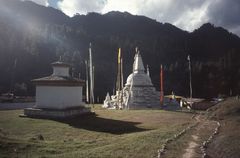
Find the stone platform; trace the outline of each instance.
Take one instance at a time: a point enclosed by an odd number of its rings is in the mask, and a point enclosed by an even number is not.
[[[67,118],[74,117],[87,114],[93,114],[93,112],[91,112],[90,108],[80,106],[82,107],[77,107],[66,109],[48,109],[32,108],[28,108],[24,109],[24,116],[28,117],[37,118],[59,118],[59,119],[63,118]]]

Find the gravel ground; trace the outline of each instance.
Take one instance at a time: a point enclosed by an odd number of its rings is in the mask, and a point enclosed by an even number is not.
[[[27,103],[0,103],[0,110],[12,110],[21,109],[33,107],[35,104],[35,102],[31,102]]]

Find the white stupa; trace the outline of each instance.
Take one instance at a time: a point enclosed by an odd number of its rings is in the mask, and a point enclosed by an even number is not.
[[[133,67],[133,71],[128,77],[125,86],[122,91],[123,92],[116,93],[119,94],[111,97],[111,102],[106,99],[104,103],[103,107],[107,107],[104,105],[108,105],[108,108],[112,108],[116,107],[116,109],[120,108],[121,109],[136,109],[157,108],[161,108],[160,103],[160,93],[156,91],[155,87],[153,85],[150,77],[149,72],[145,72],[145,70],[141,56],[139,52],[138,50],[137,52],[134,59]]]
[[[126,99],[126,106],[131,109],[152,108],[160,108],[160,102],[159,97],[160,99],[160,93],[156,91],[156,90],[152,83],[151,79],[148,71],[146,74],[145,70],[141,56],[139,52],[137,52],[134,59],[133,69],[133,73],[128,76],[127,81],[124,88]]]
[[[37,79],[31,80],[36,86],[36,103],[34,108],[28,108],[24,110],[24,114],[31,117],[41,117],[62,118],[69,117],[82,114],[91,111],[87,108],[85,108],[85,104],[82,101],[82,88],[84,84],[83,80],[75,78],[69,75],[69,71],[70,65],[65,63],[61,61],[56,62],[52,63],[53,69],[53,74],[49,76]]]

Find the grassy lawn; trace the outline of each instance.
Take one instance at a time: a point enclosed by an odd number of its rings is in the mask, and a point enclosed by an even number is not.
[[[128,111],[122,110],[107,110],[96,107],[92,109],[96,112],[96,116],[84,116],[68,120],[51,120],[24,118],[17,117],[24,111],[20,110],[10,110],[0,111],[0,157],[64,157],[84,157],[82,158],[91,157],[139,157],[156,157],[157,151],[161,146],[166,138],[168,138],[190,124],[192,124],[191,114],[158,110],[132,110]],[[37,139],[39,135],[43,136],[44,140]]]

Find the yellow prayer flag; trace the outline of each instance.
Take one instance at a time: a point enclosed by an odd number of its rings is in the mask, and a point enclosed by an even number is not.
[[[118,55],[118,63],[121,63],[121,48],[119,48]]]

